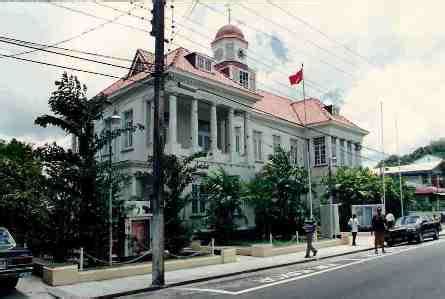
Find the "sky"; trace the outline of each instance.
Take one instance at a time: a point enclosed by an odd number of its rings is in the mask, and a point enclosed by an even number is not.
[[[444,136],[441,129],[445,127],[445,87],[441,76],[445,66],[445,32],[440,27],[444,5],[437,1],[392,0],[354,1],[301,0],[289,1],[280,0],[212,1],[175,0],[168,2],[166,13],[166,38],[174,38],[165,50],[181,46],[211,55],[210,43],[219,28],[228,23],[228,12],[230,7],[231,22],[242,30],[249,43],[247,54],[249,66],[257,71],[257,85],[261,88],[300,100],[302,96],[301,86],[289,88],[287,76],[299,70],[304,63],[306,95],[339,105],[341,113],[371,133],[365,139],[364,162],[370,165],[381,158],[381,116],[383,120],[383,149],[386,154],[406,153]],[[151,2],[64,2],[51,3],[23,2],[0,2],[0,35],[33,42],[51,44],[71,39],[58,46],[124,58],[119,60],[90,56],[81,56],[129,67],[137,47],[153,51],[154,39],[149,35]],[[62,69],[0,57],[0,139],[16,138],[38,145],[54,141],[67,146],[70,140],[63,132],[55,128],[40,128],[34,125],[35,117],[49,112],[48,99],[54,88],[54,82],[62,75]],[[17,56],[119,76],[124,76],[128,70],[42,52]],[[88,86],[89,95],[93,96],[112,83],[115,79],[69,70]],[[0,54],[15,54],[28,49],[0,42]],[[399,151],[397,148],[396,122],[398,126]],[[175,23],[174,34],[171,27],[173,18]]]

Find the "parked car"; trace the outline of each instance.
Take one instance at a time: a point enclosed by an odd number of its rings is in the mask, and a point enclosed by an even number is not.
[[[20,278],[26,276],[31,275],[33,270],[33,258],[31,252],[27,249],[18,247],[13,237],[6,228],[0,227],[0,291],[8,291],[15,288]]]
[[[426,216],[405,216],[397,219],[394,226],[392,228],[388,229],[385,235],[385,240],[389,247],[397,243],[416,241],[420,243],[424,241],[425,238],[432,238],[436,241],[439,237],[439,233],[442,229],[439,221],[434,220],[430,217]]]

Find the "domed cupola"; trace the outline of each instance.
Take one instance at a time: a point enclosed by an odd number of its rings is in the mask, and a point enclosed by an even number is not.
[[[255,72],[248,67],[247,62],[246,50],[248,49],[248,44],[242,31],[236,26],[231,24],[227,24],[220,28],[217,32],[214,39],[211,44],[214,60],[215,58],[215,70],[221,72],[226,76],[237,82],[242,86],[249,89],[255,89]]]
[[[246,61],[246,51],[248,47],[248,43],[245,38],[241,30],[236,26],[231,24],[227,24],[220,28],[216,34],[214,39],[211,44],[212,50],[217,64],[223,63],[227,64],[227,62],[233,62],[244,65],[245,68],[247,68]]]

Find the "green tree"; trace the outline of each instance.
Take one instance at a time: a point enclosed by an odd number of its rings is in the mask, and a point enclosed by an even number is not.
[[[191,229],[185,225],[184,221],[181,217],[181,211],[191,202],[191,195],[183,192],[192,182],[199,169],[197,159],[207,156],[200,152],[191,155],[184,158],[180,158],[174,155],[163,155],[161,162],[163,172],[164,190],[163,194],[164,204],[165,230],[165,248],[172,253],[177,254],[181,252],[184,247],[188,245],[191,237]],[[146,173],[140,175],[149,181],[150,175]],[[149,156],[149,165],[153,165],[153,157]]]
[[[242,185],[239,176],[228,174],[224,169],[220,168],[217,170],[212,172],[206,177],[203,180],[202,186],[207,194],[207,220],[211,228],[222,242],[229,240],[237,225],[235,220],[238,218],[244,218],[242,209],[243,201],[241,198]]]
[[[83,247],[90,253],[103,258],[109,250],[103,245],[108,243],[108,191],[111,185],[114,191],[114,198],[118,197],[116,189],[122,188],[117,179],[122,178],[121,174],[110,177],[109,172],[115,173],[115,169],[111,168],[105,163],[98,162],[96,156],[102,147],[106,146],[109,139],[117,138],[125,131],[134,131],[138,128],[143,129],[140,125],[131,126],[113,131],[103,131],[99,136],[95,133],[94,128],[95,122],[102,121],[104,108],[111,104],[103,94],[88,99],[86,86],[81,84],[77,78],[64,73],[59,81],[55,81],[56,89],[49,98],[49,106],[54,115],[42,115],[35,120],[36,124],[43,127],[54,126],[77,138],[78,142],[78,151],[67,150],[55,144],[46,145],[38,150],[39,158],[42,162],[48,176],[47,182],[48,195],[52,210],[61,209],[59,219],[52,219],[53,223],[54,236],[53,241],[58,244],[63,244],[57,258],[62,260],[73,249]],[[114,225],[120,216],[115,214]],[[122,211],[119,205],[115,211]]]
[[[428,154],[436,156],[445,159],[445,138],[442,138],[435,141],[433,141],[428,145],[420,147],[416,149],[412,152],[408,154],[400,156],[400,161],[402,165],[410,164]],[[392,155],[384,160],[386,166],[398,166],[399,156],[395,155]],[[379,162],[378,167],[381,166],[382,162]]]
[[[382,182],[380,177],[374,173],[368,168],[351,168],[343,167],[337,169],[336,173],[332,176],[330,182],[329,177],[323,178],[323,182],[327,187],[331,183],[334,202],[341,204],[339,208],[341,229],[347,229],[347,224],[348,220],[351,216],[351,205],[372,204],[380,204],[382,199]],[[388,212],[391,211],[395,216],[399,216],[401,211],[400,206],[399,185],[398,180],[389,177],[385,177],[386,199],[386,208]],[[413,190],[407,186],[404,181],[402,187],[404,191],[404,195],[406,206],[410,205],[414,196]],[[325,203],[329,195],[328,190],[325,196]]]
[[[250,203],[255,208],[256,223],[257,229],[260,235],[264,237],[271,233],[275,235],[283,235],[283,237],[289,237],[294,234],[297,229],[301,227],[307,214],[307,204],[303,196],[308,193],[308,188],[307,173],[305,169],[292,164],[287,153],[281,148],[277,148],[275,152],[270,158],[259,174],[247,185],[247,197]]]
[[[42,174],[42,164],[35,158],[34,151],[31,145],[13,139],[8,143],[0,141],[0,226],[4,226],[13,231],[18,242],[25,242],[29,245],[34,245],[35,251],[39,252],[45,240],[42,236],[43,227],[47,216],[47,202],[45,192],[44,176]]]
[[[34,120],[36,124],[43,127],[52,126],[59,127],[67,133],[77,137],[79,146],[77,154],[53,144],[47,146],[41,150],[41,157],[52,178],[49,181],[51,189],[59,191],[54,196],[62,196],[65,200],[77,203],[78,211],[74,214],[78,221],[78,230],[79,246],[85,247],[87,251],[96,253],[103,247],[105,235],[101,238],[97,238],[104,230],[104,222],[106,218],[101,217],[104,209],[103,200],[99,195],[96,182],[97,172],[96,153],[98,149],[98,139],[94,131],[94,122],[102,119],[103,109],[108,103],[106,97],[102,95],[88,99],[86,86],[81,84],[77,78],[64,73],[60,81],[55,81],[56,89],[49,98],[49,106],[54,115],[43,115]]]

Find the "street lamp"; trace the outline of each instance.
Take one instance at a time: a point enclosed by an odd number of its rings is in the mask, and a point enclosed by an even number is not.
[[[108,123],[109,125],[109,129],[107,133],[107,139],[109,147],[109,187],[109,264],[111,267],[112,263],[113,239],[113,221],[112,206],[113,194],[112,187],[113,189],[112,178],[112,149],[113,131],[117,128],[119,128],[121,123],[121,118],[115,109],[113,115],[107,118]]]

